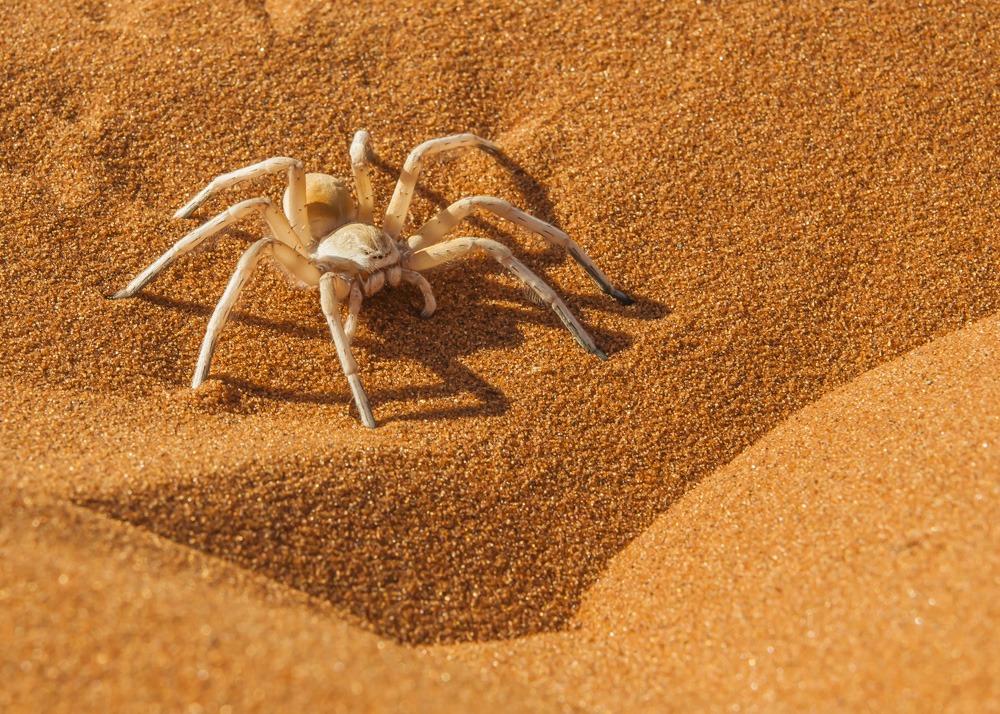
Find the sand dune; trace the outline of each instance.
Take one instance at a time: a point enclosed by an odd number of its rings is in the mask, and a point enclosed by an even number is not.
[[[596,711],[662,711],[666,703],[677,709],[803,709],[960,710],[994,709],[1000,701],[996,620],[1000,613],[1000,567],[997,496],[1000,492],[1000,320],[993,316],[864,375],[799,412],[698,485],[617,556],[584,599],[573,631],[484,646],[447,647],[440,652],[459,660],[514,671],[527,682],[545,682],[568,701]]]
[[[377,4],[350,8],[305,2],[154,3],[18,3],[0,8],[5,66],[0,76],[1,321],[0,560],[2,708],[24,711],[101,708],[224,711],[435,709],[620,710],[716,708],[997,708],[996,621],[997,359],[1000,17],[988,3],[664,3],[658,6]],[[373,134],[376,216],[381,216],[408,150],[432,137],[472,131],[499,144],[503,154],[455,153],[427,160],[407,230],[463,195],[496,195],[565,230],[636,303],[627,307],[604,297],[577,265],[524,230],[485,215],[469,220],[461,233],[503,241],[563,297],[610,359],[605,363],[580,350],[552,312],[525,299],[514,280],[485,256],[428,271],[439,311],[422,321],[419,293],[406,286],[364,301],[355,352],[380,428],[361,428],[316,296],[267,263],[256,273],[221,340],[205,387],[188,388],[206,323],[240,254],[267,229],[249,219],[167,270],[134,300],[105,300],[183,235],[237,199],[282,195],[278,178],[230,189],[185,221],[170,216],[216,175],[271,156],[296,156],[311,169],[349,177],[348,145],[358,128]]]

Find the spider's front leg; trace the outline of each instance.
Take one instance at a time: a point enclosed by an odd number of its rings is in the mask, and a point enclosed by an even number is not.
[[[348,308],[348,316],[344,326],[349,346],[353,341],[356,333],[358,316],[363,298],[363,291],[360,283],[360,279],[356,278],[351,283],[350,296]]]
[[[373,428],[377,426],[367,397],[358,375],[358,367],[350,348],[350,343],[341,320],[340,311],[340,302],[337,295],[336,281],[340,280],[335,274],[327,272],[320,277],[321,306],[328,323],[342,368],[351,388],[362,422],[366,427]]]

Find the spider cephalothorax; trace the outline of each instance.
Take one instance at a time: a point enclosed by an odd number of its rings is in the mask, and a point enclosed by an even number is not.
[[[244,253],[209,322],[192,383],[195,389],[206,380],[218,338],[240,293],[263,254],[270,254],[303,283],[320,288],[321,302],[345,374],[349,382],[364,425],[375,428],[376,424],[350,348],[363,298],[379,291],[383,286],[407,282],[419,288],[424,298],[423,317],[429,317],[436,308],[434,296],[421,271],[482,249],[513,273],[539,303],[550,306],[581,347],[603,359],[607,358],[560,298],[514,256],[506,246],[490,239],[470,237],[443,240],[454,226],[478,208],[484,209],[536,233],[553,244],[564,247],[604,292],[627,305],[633,301],[614,286],[583,250],[560,230],[515,208],[502,199],[483,196],[464,198],[443,210],[404,241],[399,238],[424,156],[462,147],[476,147],[494,154],[498,147],[476,135],[464,134],[424,142],[411,152],[404,165],[381,228],[373,223],[373,195],[368,170],[372,154],[368,132],[357,132],[350,149],[357,200],[356,204],[345,182],[325,174],[305,173],[301,162],[280,156],[218,177],[174,215],[186,218],[218,191],[245,180],[272,173],[287,172],[289,184],[283,198],[283,213],[268,198],[256,198],[237,203],[185,236],[112,298],[132,297],[175,260],[227,226],[248,215],[260,214],[274,235],[257,241]],[[348,320],[341,322],[340,304],[348,302]]]

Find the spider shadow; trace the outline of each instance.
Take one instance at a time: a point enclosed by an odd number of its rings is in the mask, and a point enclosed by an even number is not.
[[[405,287],[388,288],[365,301],[356,346],[369,353],[367,358],[379,365],[400,360],[418,365],[438,378],[434,384],[396,386],[369,391],[372,400],[412,404],[414,408],[386,417],[384,421],[450,420],[459,418],[496,416],[509,410],[509,397],[464,364],[462,358],[482,350],[515,351],[529,344],[519,328],[527,324],[548,327],[568,335],[549,308],[532,303],[511,281],[504,285],[502,275],[491,262],[443,266],[432,273],[443,305],[430,319],[419,319],[419,294]],[[303,404],[332,405],[350,401],[349,393],[277,387],[272,383],[243,375],[212,372],[211,378],[253,397]],[[230,322],[301,339],[331,343],[317,300],[314,306],[315,320],[279,320],[239,309],[232,313]],[[151,305],[196,316],[207,323],[216,306],[144,291],[136,299]],[[609,355],[627,348],[630,342],[626,335],[588,325],[588,330]],[[603,296],[562,295],[572,304],[581,303],[595,307],[625,308]],[[236,413],[247,406],[238,399],[214,407]],[[442,400],[465,396],[465,403],[442,407]],[[488,325],[487,329],[470,331],[467,324]],[[180,386],[187,379],[173,374],[170,379]],[[336,363],[336,354],[330,348],[331,365]],[[437,402],[436,406],[416,406],[423,402]],[[311,303],[312,294],[304,293],[300,296]],[[225,350],[225,333],[219,347]]]
[[[437,376],[440,384],[414,388],[408,385],[373,391],[370,397],[379,401],[409,402],[472,395],[476,404],[412,409],[386,418],[384,422],[440,420],[471,416],[495,416],[509,410],[509,398],[463,363],[463,358],[483,350],[512,353],[529,345],[521,329],[525,325],[537,325],[557,330],[563,339],[573,340],[552,311],[522,298],[518,290],[489,279],[489,264],[470,270],[457,266],[437,273],[439,286],[450,285],[454,290],[444,292],[446,304],[428,320],[419,319],[416,308],[406,304],[412,299],[398,291],[373,297],[383,303],[382,308],[372,305],[371,318],[356,343],[370,350],[377,360],[400,359],[421,364],[423,368]],[[612,354],[628,347],[631,341],[626,334],[587,326],[593,337]],[[366,338],[378,334],[396,334],[398,339],[383,341]],[[485,329],[468,330],[470,323]],[[463,274],[467,282],[455,280]]]
[[[306,326],[300,323],[286,320],[277,320],[236,310],[232,314],[229,321],[292,336],[311,338],[321,338],[325,333],[316,326]],[[204,318],[208,320],[215,310],[215,305],[203,304],[181,299],[169,297],[163,294],[143,292],[136,296],[135,299],[162,308],[183,312],[190,315]]]
[[[406,413],[389,417],[382,421],[415,421],[431,418],[443,420],[474,416],[489,416],[501,414],[509,409],[509,401],[504,394],[462,363],[460,358],[471,351],[458,348],[442,349],[441,341],[448,342],[447,338],[428,330],[428,322],[419,318],[416,310],[409,310],[406,298],[379,294],[381,305],[366,301],[371,312],[378,310],[387,312],[382,322],[393,320],[392,324],[371,325],[362,312],[362,324],[353,345],[356,355],[361,347],[375,363],[387,363],[397,360],[417,363],[437,377],[437,383],[368,390],[370,398],[377,402],[408,402],[413,404],[463,395],[473,395],[475,403],[425,410],[415,409]],[[247,393],[291,403],[333,405],[352,401],[347,388],[337,392],[274,388],[267,383],[233,375],[212,372],[211,377]],[[337,363],[337,356],[325,323],[318,323],[315,328],[301,328],[293,332],[322,342],[329,347],[328,353],[331,366]],[[267,328],[267,321],[259,318],[243,319],[243,313],[234,313],[232,320]],[[405,333],[403,339],[380,340],[379,335],[399,335],[400,330]],[[364,358],[359,358],[363,374],[368,367]],[[399,330],[398,319],[401,314],[405,329]],[[428,352],[433,352],[438,358],[430,360]],[[386,299],[396,304],[391,306],[385,305]]]
[[[489,264],[476,267],[470,280],[459,265],[438,273],[441,285],[458,286],[446,294],[446,305],[428,320],[420,318],[415,295],[403,288],[383,291],[365,301],[358,335],[354,342],[355,353],[362,350],[368,355],[358,357],[364,373],[367,363],[388,364],[399,361],[419,365],[425,373],[434,374],[436,383],[369,388],[369,396],[375,403],[408,403],[404,411],[383,418],[382,423],[497,416],[509,410],[510,400],[505,394],[463,363],[463,358],[483,350],[513,352],[529,344],[520,329],[525,325],[539,325],[560,331],[568,341],[572,339],[549,309],[523,300],[518,290],[489,279]],[[332,405],[351,400],[348,392],[307,391],[277,388],[242,376],[212,372],[211,377],[255,396],[295,403]],[[312,327],[234,312],[232,321],[331,343],[325,324],[317,309],[317,322]],[[628,347],[631,341],[625,334],[588,326],[588,330],[610,355]],[[450,406],[422,405],[424,403],[471,396],[473,402]],[[212,308],[177,302],[192,314],[208,315]],[[468,330],[468,324],[488,325],[488,329]],[[472,286],[455,279],[461,272]],[[337,357],[330,344],[330,360],[335,363]],[[170,306],[173,301],[161,298],[162,305]]]

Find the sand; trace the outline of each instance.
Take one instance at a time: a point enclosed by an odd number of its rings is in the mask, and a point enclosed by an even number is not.
[[[999,710],[1000,482],[1000,254],[1000,12],[993,3],[733,3],[452,5],[422,2],[340,7],[304,2],[7,3],[0,10],[0,207],[0,340],[0,709],[7,711],[386,711]],[[523,230],[486,215],[470,220],[461,233],[503,241],[562,296],[610,357],[603,363],[579,349],[551,312],[526,300],[511,277],[484,256],[429,271],[439,312],[423,321],[415,289],[386,291],[364,302],[355,352],[380,428],[360,427],[315,294],[267,263],[252,280],[218,348],[207,385],[188,388],[207,320],[241,252],[267,228],[249,219],[166,271],[134,300],[106,300],[180,237],[237,199],[282,195],[280,177],[234,188],[185,221],[170,216],[214,176],[273,155],[297,157],[310,169],[350,177],[348,146],[356,129],[372,132],[376,215],[382,215],[407,151],[428,138],[472,131],[502,146],[500,158],[472,151],[428,159],[407,227],[411,230],[460,196],[494,194],[564,229],[636,303],[625,307],[602,295],[573,261]]]

